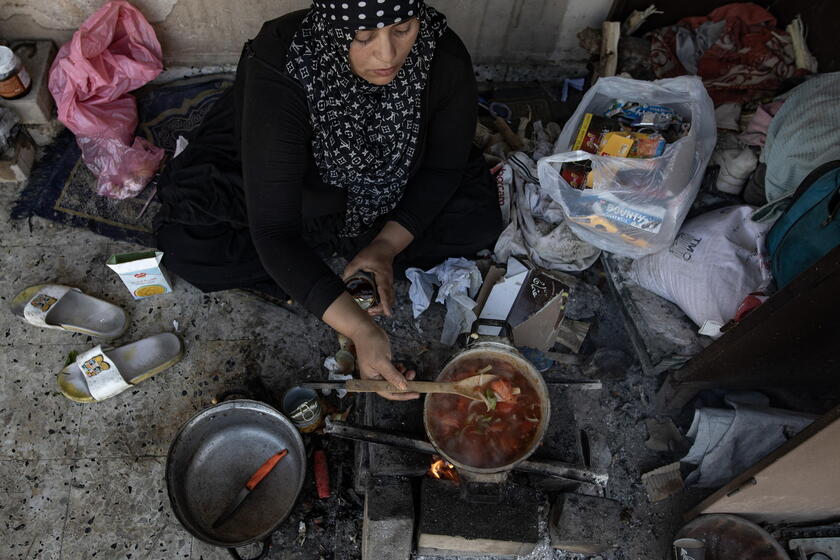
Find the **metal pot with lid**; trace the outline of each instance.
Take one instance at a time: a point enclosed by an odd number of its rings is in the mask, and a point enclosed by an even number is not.
[[[467,347],[451,358],[435,381],[455,381],[483,372],[498,375],[520,392],[508,401],[498,399],[494,390],[488,386],[487,400],[472,401],[462,396],[443,394],[429,394],[424,405],[424,426],[430,442],[444,459],[456,467],[462,481],[461,489],[463,497],[472,501],[497,502],[501,500],[501,484],[516,465],[530,456],[541,443],[550,419],[550,403],[547,387],[541,374],[513,345],[511,327],[504,321],[480,319],[474,323]],[[503,336],[478,336],[478,328],[483,325],[501,327]]]
[[[306,455],[303,441],[297,429],[285,416],[267,404],[252,400],[239,399],[223,402],[200,411],[182,426],[170,446],[166,464],[166,484],[173,512],[187,531],[197,538],[211,545],[227,548],[235,559],[242,559],[235,549],[254,543],[263,542],[263,550],[257,558],[265,558],[268,554],[272,534],[291,512],[303,484],[306,470]],[[288,452],[224,523],[215,524],[267,458],[284,449]]]

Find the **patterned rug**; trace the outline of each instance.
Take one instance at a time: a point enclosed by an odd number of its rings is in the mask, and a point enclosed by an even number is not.
[[[155,244],[151,225],[160,205],[154,199],[140,217],[140,213],[153,193],[152,183],[134,199],[115,200],[96,195],[94,191],[95,177],[82,162],[73,134],[66,130],[46,148],[43,157],[37,162],[29,181],[12,210],[12,219],[23,219],[35,215],[60,223],[88,229],[113,239],[131,241],[150,247]],[[187,136],[199,126],[214,103],[233,83],[232,75],[224,74],[183,79],[137,93],[139,126],[136,134],[167,150],[166,160],[172,156],[178,136]]]

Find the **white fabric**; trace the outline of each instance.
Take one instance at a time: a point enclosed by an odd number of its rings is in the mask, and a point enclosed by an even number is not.
[[[694,443],[681,462],[698,465],[686,478],[686,484],[702,487],[717,487],[727,483],[734,477],[744,471],[812,422],[816,417],[812,415],[769,407],[769,399],[758,393],[732,393],[724,401],[734,409],[723,409],[703,408],[697,409],[691,426],[686,435]]]
[[[104,352],[102,346],[97,346],[77,356],[76,364],[79,368],[86,383],[91,396],[98,401],[107,399],[120,393],[133,385],[126,382],[116,365]]]
[[[25,306],[23,312],[25,319],[30,323],[40,327],[61,330],[65,330],[60,325],[52,325],[47,322],[47,318],[50,312],[58,301],[68,292],[72,290],[79,291],[81,290],[61,285],[46,285],[41,288],[36,296],[33,297]]]
[[[712,322],[723,325],[733,318],[743,299],[753,292],[760,291],[767,287],[771,278],[764,253],[764,238],[769,227],[749,220],[753,207],[742,205],[716,210],[692,219],[685,223],[670,248],[634,261],[630,269],[630,278],[643,287],[676,304],[699,326]]]
[[[415,319],[428,308],[436,285],[440,285],[436,301],[445,304],[447,310],[440,342],[453,345],[459,333],[468,331],[476,317],[473,309],[476,304],[472,298],[476,296],[481,285],[481,275],[475,263],[463,258],[450,258],[443,263],[425,272],[417,268],[409,268],[405,273],[411,284],[409,294],[412,304]]]
[[[739,149],[732,149],[717,151],[713,156],[713,162],[720,166],[716,182],[716,188],[720,191],[731,194],[740,195],[750,175],[755,169],[758,163],[758,158],[749,146]]]
[[[511,178],[512,205],[510,223],[500,236],[494,248],[495,259],[501,262],[506,261],[510,256],[525,255],[537,266],[546,269],[565,271],[579,271],[589,268],[600,255],[600,249],[578,238],[568,226],[561,207],[536,183],[527,181],[526,177],[533,173],[533,161],[525,154],[518,152],[511,158],[511,164],[504,167],[512,169]],[[526,159],[531,162],[531,166],[527,165]]]

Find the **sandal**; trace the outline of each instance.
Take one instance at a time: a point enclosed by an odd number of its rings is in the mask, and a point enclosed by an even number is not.
[[[126,313],[120,307],[83,293],[77,288],[56,284],[41,284],[28,287],[17,294],[13,299],[11,305],[12,312],[29,323],[40,327],[75,332],[102,338],[116,338],[124,332],[128,324]]]
[[[78,355],[74,362],[69,363],[58,375],[59,390],[70,400],[83,403],[98,402],[117,395],[177,363],[183,355],[184,351],[182,341],[177,335],[170,333],[162,333],[116,348],[105,348],[98,346]]]

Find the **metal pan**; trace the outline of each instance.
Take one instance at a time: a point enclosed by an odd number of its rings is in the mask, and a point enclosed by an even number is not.
[[[172,509],[184,528],[198,539],[210,544],[231,549],[264,540],[271,535],[289,514],[300,492],[306,472],[306,456],[301,436],[290,421],[278,411],[263,403],[250,400],[232,400],[204,409],[184,424],[171,444],[166,463],[166,482]],[[230,519],[216,529],[212,528],[213,523],[243,488],[247,480],[269,457],[285,448],[289,453],[260,484]]]

